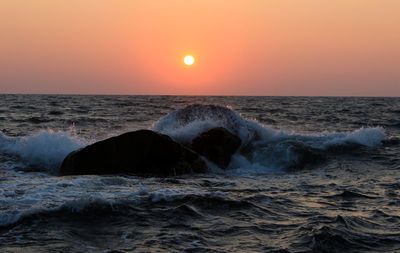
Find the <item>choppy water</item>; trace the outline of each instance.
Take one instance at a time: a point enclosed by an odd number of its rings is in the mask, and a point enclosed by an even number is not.
[[[250,97],[129,96],[0,95],[0,252],[105,252],[113,250],[126,252],[400,252],[400,98]],[[216,167],[206,174],[166,178],[146,178],[120,175],[110,176],[57,176],[57,170],[60,162],[69,152],[94,142],[123,132],[145,128],[165,133],[179,141],[189,141],[198,133],[214,126],[223,126],[240,136],[243,142],[242,154],[235,154],[227,172]],[[221,113],[211,110],[208,104],[232,108]]]

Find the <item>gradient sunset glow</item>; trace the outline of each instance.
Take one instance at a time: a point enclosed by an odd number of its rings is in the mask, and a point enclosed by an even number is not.
[[[223,1],[219,0],[172,1],[150,0],[143,1],[101,0],[72,1],[68,0],[39,0],[35,1],[3,0],[0,4],[0,93],[130,94],[225,95],[335,95],[358,96],[400,96],[400,0],[373,1],[353,0],[322,1],[318,0],[290,1],[286,0]],[[187,55],[195,56],[195,63],[189,67],[181,60]]]

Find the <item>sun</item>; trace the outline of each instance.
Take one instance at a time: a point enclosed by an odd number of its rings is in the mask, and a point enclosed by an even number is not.
[[[193,56],[190,55],[186,55],[184,58],[184,63],[189,66],[193,64],[195,60]]]

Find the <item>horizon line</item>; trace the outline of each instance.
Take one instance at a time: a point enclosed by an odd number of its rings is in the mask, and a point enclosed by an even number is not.
[[[56,95],[65,96],[173,96],[196,97],[337,97],[352,98],[350,97],[359,98],[400,98],[400,96],[391,96],[369,95],[218,95],[212,94],[214,95],[209,95],[195,94],[197,95],[189,94],[134,94],[104,93],[92,93],[94,94],[86,93],[0,93],[0,95],[47,95],[58,96]]]

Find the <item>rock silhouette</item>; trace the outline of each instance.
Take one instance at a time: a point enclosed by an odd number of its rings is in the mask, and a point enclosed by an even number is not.
[[[171,139],[169,136],[161,134],[148,130],[137,130],[139,131],[130,132],[95,143],[84,148],[70,153],[64,160],[60,168],[60,174],[65,175],[104,174],[116,174],[123,173],[156,176],[171,176],[192,173],[203,173],[208,170],[207,166],[201,157],[196,153]]]
[[[221,127],[217,127],[202,133],[192,141],[191,148],[195,151],[204,156],[209,160],[213,162],[221,168],[226,169],[230,163],[232,155],[237,151],[241,144],[241,139],[235,135],[234,135],[226,129]]]

